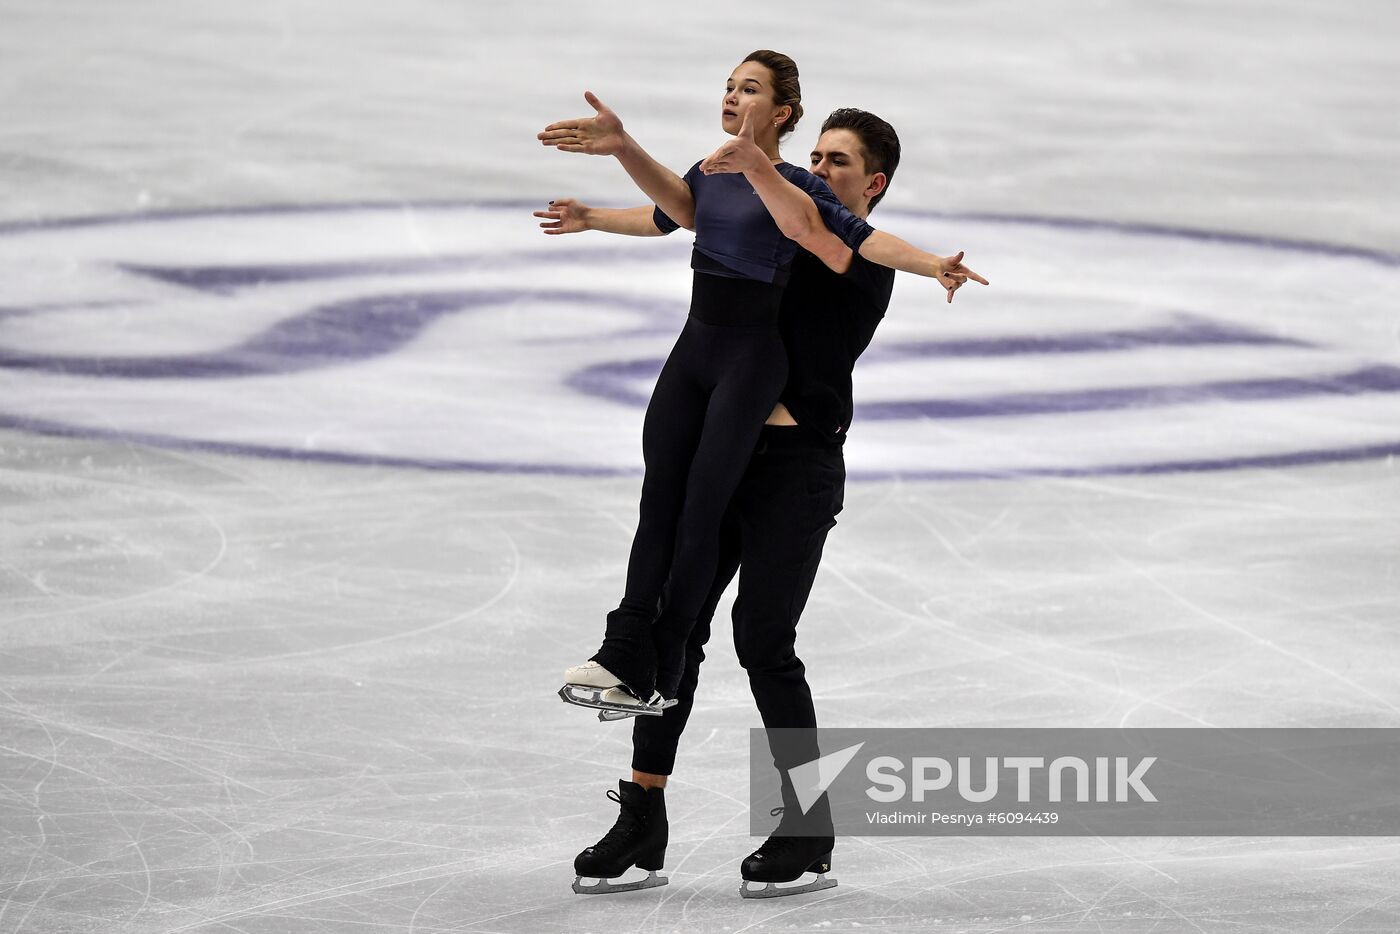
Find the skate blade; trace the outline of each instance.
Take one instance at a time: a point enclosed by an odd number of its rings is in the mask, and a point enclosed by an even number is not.
[[[624,716],[661,716],[665,708],[674,704],[674,700],[651,705],[634,699],[625,702],[605,699],[603,694],[616,689],[606,689],[574,684],[565,684],[558,693],[562,700],[569,704],[597,709],[606,712],[618,712]]]
[[[670,882],[668,877],[659,876],[656,870],[651,870],[646,878],[632,882],[622,883],[614,883],[607,879],[599,879],[596,883],[589,885],[583,884],[583,876],[577,876],[572,886],[573,891],[578,894],[609,894],[647,889],[666,885]]]
[[[600,710],[598,717],[599,721],[609,722],[638,716],[640,712],[633,710]],[[663,711],[676,705],[677,699],[671,699],[665,701],[659,705]]]
[[[748,887],[759,883],[752,883],[748,880],[741,880],[740,895],[744,898],[765,898],[782,897],[818,891],[834,887],[838,884],[835,878],[828,879],[824,874],[818,874],[815,880],[809,883],[794,885],[783,884],[784,888],[777,883],[765,883],[761,889]]]

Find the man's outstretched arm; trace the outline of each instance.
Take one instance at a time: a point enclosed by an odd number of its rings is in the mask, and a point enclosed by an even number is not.
[[[700,164],[707,174],[717,172],[743,172],[785,236],[815,255],[836,272],[843,273],[850,268],[852,248],[833,232],[811,193],[788,181],[754,143],[746,121],[738,134]],[[986,285],[986,280],[962,264],[962,252],[948,258],[920,250],[902,239],[881,231],[872,231],[858,247],[859,254],[874,263],[938,280],[945,287],[950,303],[955,292],[968,278]],[[855,225],[854,216],[832,197],[830,210]]]

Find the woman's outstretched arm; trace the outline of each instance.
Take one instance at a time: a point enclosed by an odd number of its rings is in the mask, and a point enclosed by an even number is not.
[[[690,230],[694,228],[694,199],[689,185],[685,180],[655,160],[626,132],[619,117],[590,91],[585,91],[585,99],[594,109],[597,115],[554,122],[536,136],[545,145],[569,152],[614,156],[637,185],[668,217]]]
[[[573,198],[561,198],[550,202],[545,210],[533,212],[533,216],[544,219],[539,225],[546,235],[557,235],[592,230],[623,235],[648,237],[661,236],[668,232],[659,229],[654,221],[654,206],[648,205],[625,209],[593,208]]]

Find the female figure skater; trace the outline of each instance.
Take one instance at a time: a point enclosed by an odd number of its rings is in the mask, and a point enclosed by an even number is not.
[[[782,293],[797,246],[783,234],[770,211],[791,212],[791,202],[776,203],[796,186],[814,202],[822,220],[846,247],[872,262],[937,279],[951,297],[966,278],[986,282],[961,264],[962,254],[946,257],[929,254],[872,227],[845,208],[822,180],[780,158],[778,142],[803,115],[797,67],[788,56],[762,49],[752,53],[730,74],[722,101],[722,126],[729,135],[750,134],[784,181],[785,192],[775,196],[772,185],[753,186],[745,175],[703,171],[699,162],[682,179],[655,161],[625,132],[618,117],[590,92],[584,94],[597,116],[550,124],[537,138],[564,151],[614,156],[657,208],[657,226],[695,229],[692,302],[686,323],[661,372],[648,405],[643,428],[644,477],[638,527],[631,547],[624,598],[608,616],[604,642],[589,662],[568,670],[561,696],[567,701],[614,711],[659,715],[675,693],[688,637],[714,578],[721,519],[787,377],[787,361],[777,324]],[[664,587],[668,614],[657,622]]]

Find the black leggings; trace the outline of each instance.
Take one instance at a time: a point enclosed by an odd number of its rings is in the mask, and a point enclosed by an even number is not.
[[[826,537],[843,507],[845,471],[841,449],[820,443],[803,427],[765,427],[756,453],[724,517],[718,564],[713,585],[688,640],[676,705],[660,717],[637,717],[634,724],[632,768],[638,771],[669,776],[673,770],[679,740],[690,714],[715,608],[742,562],[738,595],[733,608],[733,638],[739,662],[748,673],[751,689],[766,729],[804,730],[774,747],[775,762],[782,770],[818,757],[815,735],[816,716],[802,661],[795,652],[796,628],[813,585]]]
[[[659,376],[648,405],[643,432],[645,469],[638,525],[629,557],[625,595],[611,619],[645,620],[649,626],[656,620],[664,590],[668,611],[665,625],[654,628],[659,678],[657,688],[666,698],[673,695],[683,662],[684,644],[704,603],[715,573],[722,516],[746,468],[764,422],[779,398],[787,376],[787,356],[776,324],[782,291],[780,286],[695,272],[690,315]]]

